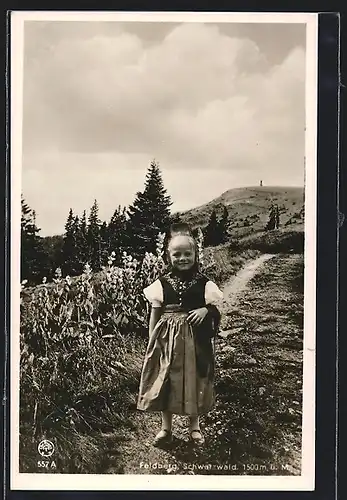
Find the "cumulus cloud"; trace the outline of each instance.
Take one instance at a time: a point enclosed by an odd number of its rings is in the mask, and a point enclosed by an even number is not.
[[[95,186],[100,184],[101,172],[113,179],[125,172],[145,170],[150,159],[156,157],[173,186],[179,183],[176,172],[183,170],[198,178],[205,172],[209,179],[222,177],[240,185],[245,182],[256,183],[260,174],[267,179],[284,178],[295,182],[303,178],[304,126],[305,51],[296,44],[277,65],[273,65],[268,57],[251,38],[229,36],[215,25],[197,23],[172,26],[170,30],[163,31],[161,39],[150,42],[116,23],[108,23],[104,32],[84,26],[73,30],[70,23],[55,24],[55,30],[44,29],[37,24],[28,30],[25,45],[25,57],[23,129],[25,189],[33,191],[29,186],[35,171],[46,177],[54,164],[58,176],[85,175]],[[200,185],[207,202],[211,198]],[[181,206],[189,202],[182,197]],[[128,186],[128,199],[132,195]]]

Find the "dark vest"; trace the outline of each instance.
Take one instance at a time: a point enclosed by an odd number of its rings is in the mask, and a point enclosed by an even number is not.
[[[191,280],[187,281],[181,280],[169,274],[168,274],[160,278],[163,289],[163,298],[164,305],[169,305],[176,304],[181,306],[183,310],[187,310],[196,309],[205,305],[205,287],[208,280],[204,275],[198,275]]]
[[[206,284],[209,280],[205,275],[198,273],[188,280],[182,280],[171,273],[169,273],[159,278],[163,289],[163,306],[175,305],[179,306],[184,311],[188,312],[191,310],[206,306],[205,295],[205,288]],[[209,312],[202,323],[194,328],[200,340],[206,340],[214,337],[218,328],[220,319],[220,314],[217,308],[211,304],[207,306]]]
[[[206,284],[209,280],[205,275],[198,273],[185,280],[180,279],[171,272],[159,278],[163,288],[163,306],[177,306],[183,311],[188,312],[193,309],[204,307],[206,305],[205,296],[205,288]],[[220,314],[217,308],[212,305],[207,305],[208,313],[201,324],[192,326],[195,340],[196,356],[197,369],[201,376],[206,376],[213,381],[215,367],[212,340],[215,336],[219,325]]]

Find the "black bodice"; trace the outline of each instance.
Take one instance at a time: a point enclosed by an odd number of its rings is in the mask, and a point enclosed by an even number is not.
[[[169,273],[160,278],[163,289],[163,299],[164,305],[170,305],[175,304],[180,306],[187,311],[201,307],[202,307],[206,304],[205,299],[205,287],[208,280],[205,276],[199,273],[190,279],[183,279],[171,273]]]
[[[184,311],[188,312],[191,310],[200,308],[206,306],[205,295],[205,290],[206,284],[209,280],[207,277],[199,273],[190,276],[178,276],[173,273],[169,273],[159,278],[163,289],[163,306],[177,305]],[[207,305],[208,313],[201,324],[193,326],[193,331],[196,342],[196,352],[197,368],[202,377],[207,375],[213,378],[214,370],[214,357],[213,353],[212,340],[215,336],[219,325],[220,314],[217,308],[212,305]]]

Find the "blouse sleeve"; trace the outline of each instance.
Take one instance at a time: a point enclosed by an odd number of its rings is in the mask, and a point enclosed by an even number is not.
[[[163,292],[162,285],[159,279],[157,279],[157,280],[143,290],[143,292],[146,298],[150,303],[153,307],[161,307],[161,306],[163,302]]]
[[[223,293],[214,282],[210,281],[208,281],[205,286],[205,300],[206,304],[214,304],[223,298]]]

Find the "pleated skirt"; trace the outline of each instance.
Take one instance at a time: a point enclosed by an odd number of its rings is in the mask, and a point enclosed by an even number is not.
[[[164,312],[154,329],[148,343],[141,375],[137,405],[138,410],[157,411],[165,411],[181,415],[197,415],[208,412],[213,408],[215,401],[214,382],[214,367],[211,362],[203,374],[199,373],[199,353],[194,335],[193,328],[187,321],[187,312]]]

